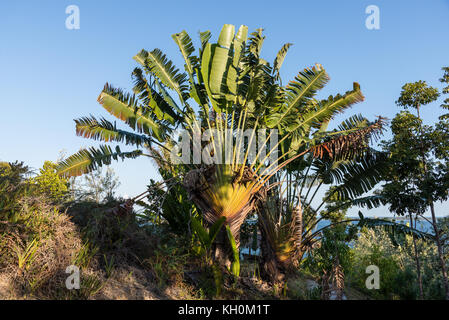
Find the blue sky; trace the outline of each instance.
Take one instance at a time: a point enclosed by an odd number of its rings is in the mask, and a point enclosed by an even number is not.
[[[329,85],[320,93],[321,97],[350,90],[354,81],[359,82],[367,100],[345,113],[344,118],[358,112],[371,119],[380,114],[391,119],[399,111],[394,102],[398,97],[402,84],[425,79],[429,84],[440,88],[441,67],[449,65],[449,1],[438,0],[420,1],[355,1],[168,1],[43,1],[0,2],[0,91],[2,95],[0,106],[0,161],[22,160],[32,167],[40,168],[45,160],[56,160],[63,149],[68,155],[96,143],[76,136],[73,119],[92,114],[114,120],[95,100],[106,82],[125,89],[130,89],[132,85],[130,74],[136,65],[132,57],[141,49],[160,48],[182,69],[181,57],[171,35],[184,29],[196,40],[198,31],[210,30],[216,38],[223,24],[247,25],[251,31],[262,26],[267,37],[263,49],[263,57],[271,62],[283,43],[294,43],[283,65],[282,76],[285,83],[305,67],[321,62],[331,77]],[[113,166],[121,181],[120,194],[134,195],[143,191],[150,177],[157,178],[154,165],[146,158],[117,163]],[[80,30],[68,30],[65,26],[66,15],[65,10],[68,5],[77,5],[80,10]],[[368,30],[365,26],[367,5],[377,5],[380,10],[380,30]],[[439,114],[441,100],[424,108],[422,113],[425,123],[433,122]],[[440,215],[449,213],[447,203],[437,206]],[[388,214],[385,209],[376,209],[371,214],[383,215]]]

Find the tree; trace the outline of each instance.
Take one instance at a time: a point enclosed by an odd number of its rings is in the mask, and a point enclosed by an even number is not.
[[[438,89],[428,86],[425,81],[419,81],[412,83],[408,83],[403,86],[399,99],[396,102],[397,105],[405,108],[406,109],[410,107],[417,109],[418,118],[420,118],[420,107],[428,104],[436,100],[439,96]]]
[[[75,198],[78,200],[84,200],[93,201],[99,203],[107,203],[114,200],[116,191],[120,184],[119,180],[112,168],[107,167],[105,172],[100,168],[85,175],[83,180],[79,181],[73,182],[75,191]]]
[[[50,161],[45,161],[43,166],[40,170],[39,175],[31,179],[31,183],[35,184],[37,188],[37,192],[44,194],[48,196],[54,201],[60,201],[64,199],[68,192],[68,183],[67,179],[63,178],[58,175],[56,170],[57,164]]]
[[[390,209],[400,215],[409,214],[413,226],[412,215],[421,215],[430,207],[436,244],[438,248],[440,263],[447,299],[449,299],[449,286],[447,277],[446,266],[444,261],[434,207],[434,202],[447,200],[449,187],[448,182],[449,173],[447,161],[449,148],[448,139],[448,124],[441,119],[434,127],[423,125],[419,113],[419,107],[436,100],[439,95],[437,89],[427,86],[423,80],[414,83],[404,85],[400,97],[396,103],[400,106],[417,108],[417,117],[408,112],[403,111],[396,116],[392,123],[393,139],[383,143],[384,150],[390,154],[390,162],[385,179],[387,183],[383,187],[382,193],[390,205]],[[418,252],[415,250],[417,266],[419,270],[419,261]],[[420,274],[418,269],[418,278]]]
[[[307,154],[319,159],[326,155],[336,158],[352,154],[361,146],[365,146],[367,138],[381,130],[384,122],[381,118],[374,122],[358,121],[344,130],[328,131],[326,126],[321,126],[339,113],[364,99],[358,84],[354,82],[353,89],[342,95],[331,96],[324,100],[316,100],[315,95],[330,80],[323,67],[318,64],[302,71],[284,87],[280,79],[280,69],[290,44],[283,45],[272,65],[259,56],[265,38],[260,29],[248,36],[248,27],[242,26],[236,31],[234,25],[224,25],[216,43],[209,42],[211,35],[209,31],[200,33],[201,46],[197,57],[191,38],[185,31],[172,35],[185,61],[185,72],[180,72],[168,58],[158,49],[151,51],[142,50],[133,58],[142,66],[133,70],[134,96],[106,84],[98,99],[101,105],[114,116],[124,121],[134,132],[123,131],[109,121],[92,117],[75,120],[78,136],[109,142],[120,142],[136,146],[135,150],[124,152],[117,146],[114,150],[106,145],[81,151],[60,163],[59,170],[62,175],[79,175],[93,170],[114,160],[142,156],[155,157],[154,153],[144,153],[141,148],[154,149],[170,151],[177,143],[168,136],[177,128],[182,128],[192,137],[207,130],[214,133],[209,141],[208,156],[218,161],[212,164],[180,164],[186,167],[184,176],[178,178],[208,225],[212,226],[223,217],[227,220],[214,241],[214,259],[222,265],[230,265],[232,258],[230,243],[224,227],[228,227],[238,249],[240,228],[247,215],[253,210],[268,181],[291,162]],[[258,129],[268,129],[270,133],[255,157],[249,157],[251,143]],[[224,142],[231,138],[233,145],[230,162],[223,161],[226,155]],[[279,132],[279,141],[268,148],[268,139],[273,133],[272,129]],[[250,129],[250,142],[234,133]],[[270,165],[265,165],[271,154],[278,154]],[[196,108],[191,107],[192,99],[196,104]],[[203,145],[193,147],[202,149]]]
[[[17,161],[13,163],[0,162],[0,219],[3,220],[15,222],[17,214],[21,207],[20,200],[33,192],[33,185],[29,183],[28,177],[31,173],[29,167],[24,165],[24,163]]]
[[[323,232],[336,225],[341,225],[344,221],[352,222],[358,219],[348,220],[345,215],[348,209],[353,206],[366,207],[370,208],[379,206],[383,203],[377,195],[370,196],[365,194],[382,180],[386,157],[384,154],[366,146],[351,158],[337,160],[330,158],[317,159],[310,157],[306,159],[306,165],[298,163],[294,166],[289,166],[289,171],[277,182],[272,183],[267,199],[258,208],[259,228],[261,232],[261,275],[273,282],[281,281],[289,271],[293,270],[301,264],[305,255],[310,256],[316,247],[320,245],[323,238]],[[320,203],[316,206],[311,205],[319,191],[327,188],[325,195]],[[321,228],[316,227],[323,221],[328,221],[327,225]]]
[[[442,83],[448,85],[442,89],[442,93],[445,94],[449,94],[449,67],[443,67],[442,69],[444,72],[443,76],[438,80]],[[448,110],[449,110],[449,98],[446,98],[441,105],[442,108]],[[449,119],[449,113],[447,113],[445,114],[440,116],[439,118],[440,120],[444,120]]]
[[[351,249],[348,243],[356,238],[357,228],[355,225],[350,225],[347,223],[335,224],[324,230],[320,246],[307,258],[305,263],[310,271],[319,273],[321,280],[321,298],[324,300],[329,300],[332,292],[335,292],[337,300],[342,300],[345,286],[345,273],[350,269],[351,259]]]

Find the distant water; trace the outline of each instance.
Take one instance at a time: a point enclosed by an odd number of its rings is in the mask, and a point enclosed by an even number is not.
[[[433,233],[433,228],[431,223],[424,219],[421,218],[416,221],[416,229],[423,232],[429,233]],[[410,226],[410,223],[408,218],[402,217],[398,217],[394,218],[390,217],[374,217],[374,219],[378,219],[387,220],[405,225]],[[330,222],[326,220],[327,221],[322,221],[318,222],[317,229],[320,229],[330,224]],[[358,217],[348,217],[348,219],[358,219]],[[353,221],[352,224],[356,224],[359,222],[357,221]],[[438,221],[441,218],[437,218]],[[368,218],[372,218],[370,217],[365,217]]]
[[[421,218],[416,221],[416,229],[420,231],[428,233],[433,234],[433,228],[431,223],[424,219]],[[390,217],[373,217],[380,219],[387,220],[409,226],[410,224],[409,219],[404,217],[398,217],[394,218]],[[327,226],[331,223],[327,220],[321,220],[314,229],[318,230]],[[243,254],[249,254],[249,247],[242,247],[240,251],[241,259],[243,259]],[[257,249],[257,251],[251,250],[251,255],[259,255],[261,250]],[[256,219],[252,219],[250,223],[257,223]],[[358,217],[346,217],[349,219],[358,219]],[[352,221],[351,224],[357,224],[359,221]],[[441,218],[437,218],[438,221]],[[369,218],[371,217],[366,217]]]

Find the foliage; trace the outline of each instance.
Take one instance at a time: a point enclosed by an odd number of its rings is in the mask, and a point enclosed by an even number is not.
[[[442,245],[444,254],[445,261],[449,262],[449,216],[445,216],[447,217],[441,218],[438,221],[438,229],[440,230],[441,240]]]
[[[319,244],[318,248],[310,252],[310,255],[304,260],[304,267],[314,274],[318,274],[321,285],[321,298],[328,300],[332,291],[336,292],[337,299],[342,299],[345,285],[345,273],[351,268],[352,258],[349,244],[356,236],[356,232],[357,228],[353,225],[349,225],[346,223],[333,224],[330,228],[323,229],[323,235]]]
[[[305,253],[313,250],[315,244],[320,241],[323,228],[317,230],[318,223],[327,220],[330,224],[326,228],[342,221],[345,217],[347,209],[355,205],[370,208],[378,206],[383,203],[383,199],[376,196],[365,195],[381,181],[386,158],[385,154],[369,148],[365,148],[352,158],[336,160],[327,158],[320,159],[306,158],[305,165],[298,163],[289,167],[283,178],[278,178],[282,183],[274,183],[264,203],[260,205],[259,224],[263,240],[267,243],[262,246],[262,264],[268,275],[275,276],[276,272],[273,268],[277,264],[280,272],[284,272],[293,266],[300,264]],[[321,202],[316,206],[311,205],[319,190],[325,187],[328,188]],[[268,256],[273,256],[272,262],[267,262]]]
[[[442,94],[449,94],[449,67],[443,67],[442,69],[444,72],[443,76],[438,80],[442,83],[447,85],[442,89]],[[448,110],[449,110],[449,98],[446,98],[441,105],[442,108]],[[440,116],[439,118],[440,120],[444,120],[449,119],[449,113],[447,113],[445,114]]]
[[[210,263],[212,262],[210,255],[211,254],[210,250],[215,239],[223,225],[225,221],[224,217],[218,220],[208,230],[204,228],[200,220],[196,217],[192,217],[191,223],[192,229],[193,229],[201,244],[202,250],[207,262]]]
[[[147,188],[148,194],[145,201],[139,201],[138,204],[144,207],[144,213],[138,216],[142,222],[148,222],[157,225],[167,221],[172,231],[179,235],[191,235],[190,225],[191,217],[197,215],[196,208],[190,200],[185,189],[179,181],[184,174],[184,168],[181,166],[176,166],[161,160],[169,155],[165,153],[160,154],[155,150],[151,150],[159,172],[164,181],[158,182],[151,180]]]
[[[139,227],[138,223],[133,214],[126,216],[120,216],[113,213],[112,207],[120,203],[116,201],[105,204],[100,204],[96,202],[83,201],[79,201],[71,204],[67,209],[67,213],[77,225],[80,229],[83,236],[90,245],[97,248],[102,254],[102,266],[104,266],[114,258],[115,264],[139,264],[140,261],[148,256],[151,251],[151,238],[146,232],[144,228]]]
[[[58,174],[56,170],[57,164],[50,161],[45,161],[43,166],[40,170],[38,175],[30,180],[30,184],[31,183],[36,185],[36,193],[45,194],[55,201],[60,202],[66,198],[68,191],[68,180],[62,177]]]
[[[78,201],[91,201],[99,203],[109,203],[114,201],[117,189],[120,185],[120,182],[114,171],[111,167],[107,167],[105,172],[100,168],[87,174],[81,178],[72,178],[71,185],[73,200]]]
[[[403,238],[395,244],[388,233],[382,229],[371,229],[363,228],[351,251],[353,256],[351,267],[348,273],[348,282],[359,290],[373,298],[378,299],[418,299],[419,295],[418,287],[416,281],[416,272],[413,247],[412,237],[408,235]],[[444,299],[444,291],[438,269],[438,255],[436,247],[432,242],[421,240],[417,240],[418,249],[421,253],[420,257],[422,266],[424,294],[425,299]],[[367,289],[365,283],[367,276],[365,269],[370,265],[376,265],[380,271],[380,289]]]
[[[12,163],[3,163],[0,167],[0,220],[17,221],[17,216],[20,210],[20,200],[33,192],[33,187],[26,178],[30,173],[30,169],[22,162],[16,162]]]
[[[179,240],[172,237],[172,239],[166,239],[165,243],[159,243],[150,257],[144,260],[144,264],[148,266],[154,276],[158,286],[161,290],[165,288],[172,282],[180,281],[184,276],[185,269],[188,263],[189,258],[191,258],[187,247],[183,245],[180,245]]]
[[[231,245],[232,253],[233,260],[231,265],[230,270],[233,275],[238,278],[240,274],[240,256],[239,251],[237,247],[236,242],[232,233],[229,226],[226,226],[226,231]]]
[[[390,209],[400,215],[411,213],[423,213],[429,205],[429,200],[440,201],[447,199],[449,187],[449,172],[446,157],[449,150],[447,124],[440,122],[434,127],[421,124],[421,119],[403,110],[392,121],[393,140],[382,142],[384,150],[390,154],[388,166],[385,176],[386,183],[383,187],[382,194],[387,200],[390,205]],[[423,155],[425,159],[425,169],[423,162]]]
[[[386,119],[380,117],[372,122],[359,115],[347,119],[334,129],[327,129],[331,120],[364,98],[358,83],[345,93],[320,99],[316,96],[330,78],[321,64],[300,71],[287,85],[283,85],[280,76],[280,68],[291,44],[283,45],[272,65],[261,57],[261,48],[265,39],[261,28],[248,35],[248,28],[242,25],[237,31],[234,26],[225,24],[214,44],[209,32],[200,33],[200,45],[197,55],[192,40],[185,31],[172,35],[185,61],[184,72],[179,70],[159,48],[151,51],[141,50],[133,59],[141,66],[132,72],[134,87],[131,95],[106,83],[97,101],[111,114],[133,130],[125,131],[105,119],[97,119],[91,116],[75,120],[77,135],[106,142],[114,142],[135,146],[135,151],[123,152],[117,147],[102,146],[98,149],[82,150],[59,164],[60,175],[74,176],[89,172],[113,160],[146,156],[154,159],[164,180],[160,186],[152,183],[146,217],[153,222],[167,221],[174,231],[189,233],[190,222],[198,214],[210,229],[223,217],[230,233],[221,230],[215,238],[213,259],[237,272],[237,260],[240,243],[240,230],[244,220],[260,206],[259,215],[260,229],[265,248],[271,247],[271,257],[286,268],[299,263],[304,253],[317,241],[319,232],[312,231],[319,221],[355,204],[371,207],[381,202],[375,197],[359,198],[378,183],[383,160],[381,154],[370,149],[369,143],[381,134]],[[190,157],[178,148],[178,141],[170,135],[177,129],[183,129],[190,138],[207,131],[215,131],[210,140],[193,146],[193,150],[202,149],[203,162],[176,164],[170,156],[174,154]],[[311,208],[311,202],[319,187],[307,198],[315,182],[321,185],[339,184],[331,189],[319,207]],[[257,151],[256,156],[250,156],[251,143],[258,129],[265,129],[265,143]],[[285,184],[281,177],[284,172],[287,176],[287,198],[285,203],[281,191],[267,192],[271,188]],[[279,134],[279,141],[268,147],[268,141],[274,131]],[[230,162],[223,141],[232,141]],[[251,132],[248,142],[237,134],[247,129]],[[319,219],[321,206],[329,204]],[[276,160],[267,165],[270,156]],[[301,194],[306,184],[307,194]],[[214,159],[211,164],[203,158]]]
[[[406,83],[402,88],[401,94],[399,98],[396,102],[397,105],[406,108],[411,107],[417,109],[418,115],[419,118],[419,108],[424,105],[426,105],[436,100],[439,96],[438,89],[427,85],[428,84],[424,81],[421,80],[413,83]]]
[[[328,131],[323,126],[318,133],[315,129],[355,103],[364,100],[359,85],[355,83],[351,91],[320,101],[314,99],[316,92],[325,86],[329,78],[323,67],[319,65],[304,69],[285,87],[280,84],[279,70],[289,45],[285,45],[278,54],[273,67],[259,56],[264,39],[261,28],[248,37],[247,26],[241,26],[236,33],[234,26],[225,24],[216,43],[209,43],[210,33],[202,33],[199,55],[195,56],[192,41],[185,31],[172,35],[186,63],[184,73],[175,68],[174,64],[158,49],[151,51],[142,50],[133,58],[142,66],[133,70],[134,96],[106,84],[97,101],[113,115],[122,120],[136,132],[125,132],[103,119],[83,118],[76,121],[78,135],[97,140],[122,142],[140,147],[152,147],[156,144],[162,151],[175,144],[167,138],[174,129],[180,126],[191,134],[197,130],[218,129],[218,137],[212,144],[216,156],[220,154],[216,141],[224,141],[228,129],[239,131],[251,127],[254,133],[258,128],[279,129],[282,140],[269,150],[269,155],[279,148],[282,152],[278,159],[284,162],[268,171],[262,168],[266,158],[258,154],[255,159],[249,159],[241,141],[233,150],[233,159],[229,165],[219,165],[212,168],[189,166],[183,181],[189,195],[207,222],[211,225],[224,215],[239,248],[239,229],[247,215],[254,207],[254,197],[272,175],[290,162],[310,151],[317,158],[329,153],[333,158],[356,152],[356,146],[365,146],[368,138],[381,130],[383,122],[381,118],[373,124],[361,118],[338,130]],[[83,150],[62,162],[59,168],[62,175],[77,175],[89,171],[100,165],[109,163],[112,158],[142,155],[155,157],[137,150],[128,154],[104,148],[100,150]],[[196,115],[190,105],[190,98],[200,107]],[[169,91],[173,92],[182,105],[180,107],[170,95]],[[237,164],[238,154],[243,155],[243,165]],[[200,126],[198,119],[204,120]]]
[[[50,203],[53,199],[41,197],[25,197],[18,201],[19,208],[16,213],[15,223],[0,221],[0,278],[11,280],[8,293],[11,297],[3,296],[1,298],[61,299],[86,299],[93,295],[101,284],[101,273],[94,272],[93,268],[92,251],[83,245],[81,237],[76,227],[67,215],[60,212],[57,207]],[[81,267],[81,285],[85,285],[84,289],[78,292],[67,290],[64,284],[66,277],[66,267],[75,263]],[[6,290],[1,293],[6,294]]]

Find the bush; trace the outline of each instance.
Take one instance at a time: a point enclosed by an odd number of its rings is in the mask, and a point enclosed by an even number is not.
[[[16,215],[20,209],[20,199],[33,192],[33,187],[25,177],[30,174],[29,168],[22,163],[24,162],[15,162],[13,163],[1,163],[0,170],[0,220],[15,221]]]
[[[40,195],[46,195],[52,200],[58,203],[62,201],[67,195],[68,191],[68,180],[62,178],[57,174],[56,169],[56,164],[50,161],[45,161],[45,162],[38,175],[30,180],[30,183],[36,186],[35,194]]]
[[[94,262],[92,253],[89,247],[84,244],[76,227],[67,215],[60,213],[57,207],[53,206],[44,198],[34,198],[23,198],[18,204],[20,208],[16,213],[15,223],[4,221],[0,222],[0,280],[7,283],[0,292],[0,299],[15,298],[62,299],[87,298],[99,290],[102,281],[101,274],[96,273],[92,268]],[[82,290],[68,290],[65,285],[65,281],[68,276],[65,272],[66,268],[74,263],[81,267],[81,282]]]
[[[412,237],[408,235],[393,241],[392,237],[385,231],[381,229],[369,229],[363,228],[352,250],[353,256],[353,261],[351,269],[348,275],[349,283],[364,293],[376,299],[417,299],[419,296],[419,290],[417,282],[417,276]],[[417,239],[417,244],[420,257],[424,294],[424,299],[443,299],[444,295],[441,286],[440,276],[438,270],[437,250],[433,243]],[[367,277],[366,268],[370,265],[375,265],[379,267],[380,275],[380,289],[367,289],[365,282]]]

